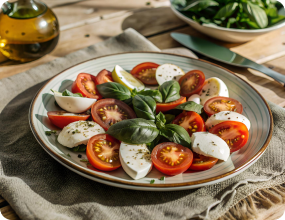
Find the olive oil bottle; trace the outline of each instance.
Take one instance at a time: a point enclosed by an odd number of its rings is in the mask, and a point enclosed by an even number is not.
[[[59,36],[59,28],[58,21],[55,15],[44,3],[34,0],[19,0],[13,3],[6,2],[2,7],[2,13],[0,13],[0,52],[9,59],[23,62],[27,62],[35,60],[49,53],[54,49],[58,42]]]

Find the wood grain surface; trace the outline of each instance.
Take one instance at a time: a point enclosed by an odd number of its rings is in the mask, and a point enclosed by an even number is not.
[[[146,37],[155,45],[161,49],[180,47],[182,46],[170,37],[170,32],[178,32],[201,37],[214,42],[257,62],[265,65],[272,69],[285,75],[285,27],[281,29],[259,37],[250,42],[239,44],[227,43],[212,39],[198,32],[176,17],[170,9],[168,0],[93,0],[43,0],[47,5],[51,7],[58,18],[61,31],[59,43],[55,50],[50,54],[38,60],[28,63],[18,63],[8,60],[0,53],[0,79],[8,77],[53,60],[53,59],[67,55],[67,54],[94,44],[121,33],[129,27],[133,28]],[[248,82],[254,87],[267,99],[283,107],[285,106],[285,89],[278,83],[261,73],[250,69],[240,68],[230,66],[215,62],[235,72],[239,76]],[[0,209],[5,218],[10,219],[19,219],[9,204],[0,196]],[[266,211],[263,213],[265,217],[258,220],[268,219],[273,220],[282,215],[285,208],[284,204]],[[214,62],[206,57],[201,58]]]

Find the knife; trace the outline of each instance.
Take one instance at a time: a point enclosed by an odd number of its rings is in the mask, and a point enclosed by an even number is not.
[[[170,36],[181,44],[187,47],[196,52],[213,59],[227,64],[240,67],[244,67],[254,69],[263,73],[272,78],[280,83],[285,87],[285,76],[262,65],[256,63],[232,51],[227,48],[223,47],[206,40],[192,36],[184,34],[172,32]]]

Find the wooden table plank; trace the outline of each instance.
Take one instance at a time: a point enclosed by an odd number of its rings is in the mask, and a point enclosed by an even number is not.
[[[93,0],[91,1],[79,1],[73,4],[65,4],[64,7],[53,7],[52,9],[57,16],[61,26],[61,30],[64,30],[96,22],[102,19],[107,19],[116,16],[120,15],[127,12],[137,10],[141,10],[149,8],[165,6],[170,4],[168,0],[159,0],[161,1],[151,0],[148,1],[144,0],[135,0],[137,1],[129,0],[120,1],[116,0]],[[48,4],[54,1],[47,0],[43,1]]]
[[[12,207],[8,205],[9,206],[6,206],[2,208],[0,208],[0,211],[4,218],[5,217],[6,219],[13,220],[20,220],[20,219],[12,208]]]

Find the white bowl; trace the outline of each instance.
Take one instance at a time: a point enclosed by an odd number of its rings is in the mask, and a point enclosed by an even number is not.
[[[202,25],[187,17],[181,13],[177,10],[171,5],[171,8],[174,13],[181,19],[187,23],[192,27],[197,30],[209,36],[223,41],[235,43],[240,43],[249,41],[259,36],[278,29],[284,26],[285,26],[285,21],[277,23],[277,24],[273,26],[268,28],[252,30],[248,29],[242,29],[226,28],[218,26],[208,24],[204,24]]]

